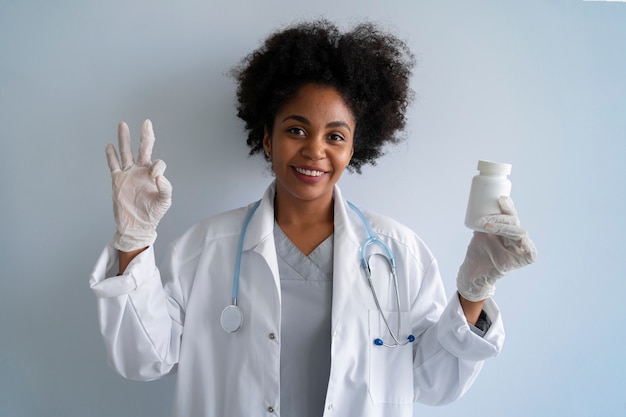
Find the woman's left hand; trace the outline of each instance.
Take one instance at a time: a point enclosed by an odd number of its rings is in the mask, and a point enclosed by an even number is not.
[[[510,271],[520,268],[534,262],[537,255],[537,251],[524,228],[520,226],[519,219],[512,200],[507,196],[501,196],[499,202],[502,213],[483,217],[477,221],[477,225],[484,228],[488,232],[475,232],[468,247],[466,257],[459,270],[457,278],[457,288],[460,295],[470,301],[480,301],[492,296],[495,290],[495,282]]]

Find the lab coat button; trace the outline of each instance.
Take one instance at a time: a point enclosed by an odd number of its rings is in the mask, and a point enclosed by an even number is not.
[[[330,403],[327,407],[328,410],[332,410],[333,409],[333,405],[331,404]]]
[[[270,413],[274,413],[275,409],[271,406],[270,405],[267,409],[268,412]]]
[[[269,339],[274,340],[276,337],[277,336],[273,333],[270,333],[269,335]]]

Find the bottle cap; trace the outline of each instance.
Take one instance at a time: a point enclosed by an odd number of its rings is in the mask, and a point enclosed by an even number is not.
[[[481,174],[492,175],[508,175],[511,173],[512,165],[507,163],[501,163],[483,160],[479,160],[477,167]]]

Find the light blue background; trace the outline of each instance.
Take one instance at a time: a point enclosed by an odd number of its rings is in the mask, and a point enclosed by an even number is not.
[[[454,279],[471,234],[462,225],[469,186],[478,158],[512,163],[513,196],[522,220],[539,249],[539,262],[500,281],[496,299],[503,311],[508,337],[502,355],[488,362],[472,390],[455,404],[438,408],[416,405],[415,416],[622,416],[626,414],[626,360],[624,354],[625,236],[626,122],[626,3],[567,1],[416,1],[412,0],[222,1],[16,1],[0,0],[0,279],[0,416],[169,416],[174,377],[151,383],[127,382],[108,368],[97,325],[95,298],[86,285],[93,263],[113,232],[109,175],[104,156],[104,143],[116,140],[116,123],[126,119],[136,140],[142,120],[152,118],[157,134],[155,157],[166,159],[175,202],[160,227],[156,253],[161,257],[171,240],[202,217],[258,199],[271,177],[260,158],[248,158],[242,125],[234,115],[234,82],[225,74],[272,30],[300,18],[326,16],[346,27],[365,18],[380,22],[408,41],[419,61],[412,84],[418,96],[409,112],[408,141],[392,149],[376,166],[342,179],[343,192],[355,203],[398,219],[419,233],[438,257],[448,292],[454,291]]]

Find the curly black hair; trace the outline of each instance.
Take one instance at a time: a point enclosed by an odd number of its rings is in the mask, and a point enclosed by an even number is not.
[[[275,116],[285,102],[294,97],[302,86],[310,83],[330,86],[336,89],[346,102],[355,117],[354,153],[348,168],[360,174],[363,164],[375,164],[376,159],[383,154],[382,148],[387,143],[397,143],[401,138],[398,134],[404,129],[406,122],[405,113],[413,94],[409,82],[415,59],[405,42],[393,35],[385,32],[372,23],[363,23],[344,33],[326,19],[293,25],[270,35],[259,48],[248,55],[233,69],[232,74],[238,83],[237,94],[237,114],[245,123],[245,127],[248,132],[247,144],[251,148],[250,155],[263,152],[263,139],[265,127],[271,133]]]

